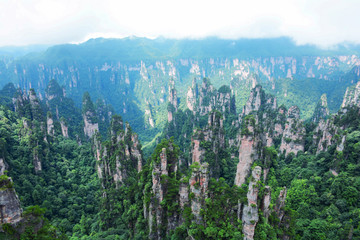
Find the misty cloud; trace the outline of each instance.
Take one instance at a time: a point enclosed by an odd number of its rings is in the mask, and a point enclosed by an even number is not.
[[[156,0],[152,1],[140,0],[128,1],[92,0],[88,1],[82,0],[76,1],[64,0],[60,1],[50,0],[39,0],[35,1],[23,0],[2,0],[0,4],[1,13],[0,18],[0,45],[55,44],[71,42],[80,42],[92,37],[122,37],[132,35],[151,37],[163,36],[174,38],[199,38],[207,36],[218,36],[224,38],[253,38],[287,36],[292,37],[298,44],[311,43],[326,47],[345,41],[349,42],[360,43],[360,15],[356,12],[360,7],[360,1],[339,1],[333,0],[301,1],[289,0],[259,1],[236,1],[232,0],[216,1],[196,1],[188,0],[176,1]]]

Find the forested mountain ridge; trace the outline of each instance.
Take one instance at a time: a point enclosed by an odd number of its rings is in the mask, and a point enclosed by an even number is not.
[[[6,56],[0,63],[0,84],[10,81],[23,89],[35,88],[40,98],[44,97],[46,87],[51,79],[56,79],[77,106],[81,105],[83,95],[87,90],[94,99],[102,99],[109,104],[130,123],[139,136],[145,146],[160,134],[166,122],[166,112],[169,86],[174,85],[178,92],[177,97],[183,100],[179,107],[184,110],[188,88],[195,77],[198,83],[204,77],[210,78],[216,89],[225,84],[229,85],[235,96],[238,110],[244,105],[252,88],[260,84],[270,93],[276,96],[280,104],[285,104],[287,108],[295,104],[299,106],[303,119],[310,118],[315,108],[316,103],[322,94],[327,94],[329,111],[333,113],[337,111],[341,103],[346,87],[356,83],[359,77],[359,58],[357,46],[344,47],[340,46],[335,50],[322,50],[310,45],[297,46],[288,38],[262,39],[225,40],[214,38],[195,40],[150,39],[133,37],[122,39],[93,39],[78,45],[72,44],[53,46],[42,52],[31,54],[11,60]]]
[[[7,184],[0,192],[4,197],[6,190],[15,187],[23,207],[36,204],[48,209],[45,215],[53,226],[44,224],[42,230],[29,224],[26,229],[3,228],[8,235],[18,237],[17,233],[38,238],[109,239],[327,239],[355,239],[360,237],[359,216],[359,120],[359,83],[347,89],[340,111],[330,116],[326,96],[319,97],[315,112],[310,121],[301,120],[299,107],[279,105],[276,97],[268,93],[259,85],[255,85],[243,107],[236,106],[236,97],[230,86],[223,86],[217,89],[207,78],[200,83],[194,81],[188,89],[185,100],[178,99],[176,84],[171,83],[167,91],[167,122],[159,138],[163,139],[156,147],[148,159],[144,159],[139,140],[129,125],[103,105],[93,104],[89,93],[84,93],[82,111],[69,103],[70,112],[61,111],[62,102],[70,102],[54,80],[49,85],[45,99],[41,101],[34,90],[24,92],[9,85],[1,91],[2,99],[1,119],[2,168],[4,183],[8,182],[6,174],[12,177],[14,184]],[[31,207],[27,211],[41,217],[42,209]],[[70,133],[65,134],[61,122],[66,122]],[[81,119],[74,125],[69,119]],[[102,121],[104,125],[105,132],[99,127]]]

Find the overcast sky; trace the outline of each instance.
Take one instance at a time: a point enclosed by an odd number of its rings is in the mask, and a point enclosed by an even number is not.
[[[125,1],[95,0],[0,0],[0,46],[13,45],[73,43],[81,42],[94,37],[123,37],[131,35],[147,37],[154,37],[161,36],[175,38],[181,38],[185,37],[198,38],[209,36],[218,36],[224,38],[254,38],[288,36],[293,38],[298,44],[311,43],[326,47],[339,43],[346,42],[360,43],[360,0],[354,0],[224,0],[129,0]]]

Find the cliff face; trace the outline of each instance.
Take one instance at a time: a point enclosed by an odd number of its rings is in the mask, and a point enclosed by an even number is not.
[[[47,131],[48,135],[53,136],[54,136],[55,131],[54,128],[54,122],[52,116],[50,112],[48,112],[47,117],[46,126],[47,124]]]
[[[13,187],[12,188],[13,183],[12,180],[5,175],[1,175],[2,179],[0,183],[0,202],[1,224],[6,223],[8,223],[12,225],[12,226],[16,226],[22,219],[21,214],[22,216],[22,210],[20,206],[20,202],[18,197]]]
[[[219,164],[221,160],[219,157],[219,153],[225,148],[225,132],[223,126],[223,117],[221,113],[217,111],[212,111],[208,116],[208,124],[201,130],[194,130],[191,143],[192,149],[191,148],[192,156],[192,163],[198,163],[202,164],[205,156],[210,154],[214,158],[209,163],[209,173],[211,177],[218,178],[220,173]]]
[[[358,100],[358,93],[360,84],[358,83],[351,88],[348,88],[345,94],[343,101],[342,107],[339,112],[331,116],[326,119],[322,119],[318,121],[314,130],[313,141],[313,148],[315,148],[317,154],[328,149],[332,145],[336,145],[336,151],[343,151],[345,145],[346,139],[346,130],[351,123],[344,123],[344,118],[349,114],[358,115],[358,107],[360,107]]]
[[[187,94],[186,97],[186,104],[189,110],[193,112],[196,110],[196,103],[198,95],[198,86],[195,79],[193,79],[192,84],[192,86],[188,88]]]
[[[247,129],[249,130],[250,135],[246,135],[242,136],[240,140],[239,155],[239,162],[237,166],[237,170],[236,174],[235,183],[238,187],[245,183],[246,178],[248,175],[250,169],[253,162],[257,157],[257,153],[256,146],[258,142],[252,134],[254,134],[253,131],[253,127],[249,126]]]
[[[111,135],[111,141],[105,144],[101,142],[99,133],[98,132],[94,139],[93,144],[94,155],[97,161],[97,169],[98,177],[103,180],[102,183],[103,188],[107,189],[108,188],[106,179],[111,178],[110,183],[115,183],[117,189],[123,182],[126,177],[134,172],[140,172],[142,168],[142,163],[143,161],[141,151],[141,146],[138,140],[137,134],[133,133],[129,124],[127,122],[124,130],[122,118],[119,116],[114,115],[111,121],[110,131]]]
[[[334,115],[330,118],[326,120],[320,120],[316,126],[314,130],[313,141],[313,146],[316,150],[317,154],[323,151],[327,151],[331,145],[336,145],[336,151],[343,151],[345,145],[346,139],[346,132],[344,131],[348,126],[341,124],[341,119],[345,116],[341,113],[349,112],[348,109],[342,109],[342,112]],[[350,111],[358,111],[355,109],[350,109]]]
[[[314,131],[314,143],[318,145],[316,145],[317,153],[318,153],[322,151],[326,151],[329,146],[333,143],[334,143],[334,135],[337,133],[338,129],[333,123],[333,119],[331,119],[325,120],[320,120],[317,126]]]
[[[320,99],[314,111],[314,112],[313,116],[311,120],[316,123],[320,121],[320,119],[324,119],[329,116],[329,112],[327,100],[326,94],[323,94]]]
[[[60,121],[61,130],[62,134],[65,138],[68,138],[69,136],[69,132],[67,124],[65,119],[63,118],[61,118]]]
[[[160,204],[164,198],[164,191],[166,194],[167,188],[166,183],[164,184],[161,183],[161,179],[162,175],[168,176],[166,149],[167,148],[163,148],[160,157],[160,163],[156,164],[153,168],[152,175],[152,191],[154,195],[153,201],[150,203],[149,210],[149,224],[150,234],[151,238],[157,239],[161,239],[162,234],[161,233],[161,227],[164,216],[164,210]],[[156,228],[156,232],[152,232],[152,228]],[[155,218],[155,221],[152,219]],[[155,223],[155,226],[152,224]]]
[[[160,144],[162,148],[155,150],[158,155],[154,156],[152,163],[152,186],[148,208],[145,203],[145,215],[148,221],[149,231],[149,238],[154,239],[161,239],[178,226],[184,221],[181,212],[171,207],[171,205],[180,206],[183,210],[188,204],[188,187],[187,183],[183,181],[178,185],[174,186],[174,181],[178,173],[179,158],[177,157],[178,153],[178,149],[171,141],[167,141]],[[174,187],[180,191],[174,192]]]
[[[242,191],[247,194],[246,201],[240,197],[235,204],[229,198],[221,204],[229,211],[222,215],[231,216],[235,213],[235,219],[229,218],[232,224],[237,220],[241,220],[244,239],[254,239],[256,226],[265,223],[283,229],[288,228],[290,216],[285,210],[287,192],[286,188],[280,190],[278,185],[273,193],[270,186],[276,177],[274,172],[276,160],[287,165],[284,155],[295,154],[305,150],[305,135],[308,145],[311,145],[311,136],[307,135],[298,107],[292,106],[288,110],[283,106],[278,107],[276,98],[265,93],[261,86],[256,86],[252,91],[243,111],[239,116],[228,114],[231,109],[231,96],[227,88],[216,90],[205,79],[198,93],[192,88],[191,92],[196,98],[195,105],[190,97],[187,102],[193,112],[184,113],[179,109],[175,89],[170,90],[169,105],[173,111],[177,111],[180,120],[188,115],[194,131],[183,138],[191,138],[190,152],[182,149],[180,154],[174,143],[177,139],[164,140],[157,146],[148,166],[144,167],[141,177],[148,180],[143,190],[143,213],[148,229],[148,237],[152,239],[162,239],[178,227],[190,228],[191,223],[205,228],[209,220],[207,209],[214,202],[220,188],[216,183],[233,180],[239,191],[236,196],[240,196]],[[122,119],[115,119],[112,123],[110,131],[110,142],[101,143],[97,137],[94,146],[99,178],[102,180],[103,188],[108,189],[111,183],[115,183],[117,189],[124,185],[130,174],[141,170],[141,153],[136,135],[131,134],[131,129],[127,123],[124,132]],[[318,125],[314,132],[313,150],[322,151],[329,145],[336,143],[338,149],[343,149],[347,139],[340,132],[341,117],[327,119],[326,98],[323,96],[319,104],[320,113],[314,118]],[[223,163],[230,159],[229,145],[238,149],[238,158],[235,180],[233,175],[229,177],[222,172],[228,165]],[[238,130],[238,143],[231,138],[224,131],[233,127]],[[174,114],[168,120],[171,126],[181,127]],[[259,217],[259,206],[263,210],[264,218]],[[104,191],[104,198],[106,198],[110,191]],[[280,191],[279,197],[271,195]],[[284,240],[289,236],[279,234]],[[180,165],[183,158],[187,164]],[[280,222],[275,221],[272,216],[276,216]],[[234,155],[231,161],[237,161]],[[204,105],[207,100],[210,105]],[[233,169],[234,165],[229,165]]]
[[[199,224],[203,221],[200,215],[200,211],[202,207],[204,204],[204,202],[207,197],[207,192],[209,179],[209,175],[208,171],[209,165],[208,163],[204,163],[200,165],[197,165],[193,168],[191,177],[189,181],[190,189],[190,193],[192,194],[191,205],[192,214],[194,214],[195,220],[196,223]]]
[[[286,157],[289,153],[294,153],[295,155],[300,151],[304,151],[304,144],[305,128],[303,127],[303,123],[300,119],[300,112],[298,107],[294,106],[290,107],[287,113],[287,117],[285,126],[282,137],[280,148],[280,152],[285,152]]]
[[[252,173],[252,177],[249,184],[249,189],[247,195],[248,203],[244,206],[243,213],[242,217],[243,227],[244,240],[250,240],[254,239],[255,228],[257,223],[259,219],[258,212],[258,202],[257,204],[259,190],[258,181],[260,181],[261,171],[261,167],[257,166],[253,169]]]
[[[94,120],[91,120],[95,115],[89,111],[83,115],[84,125],[84,133],[87,137],[91,138],[95,133],[99,131],[99,127],[98,123],[94,122]]]
[[[40,104],[40,102],[34,90],[35,89],[31,89],[28,94],[27,94],[20,89],[18,89],[14,98],[13,97],[13,102],[15,110],[21,117],[25,117],[31,120],[44,121]]]
[[[91,138],[95,133],[99,131],[99,127],[97,115],[95,111],[95,108],[90,98],[90,95],[87,93],[85,93],[83,99],[83,108],[82,113],[84,124],[84,134],[89,138]]]
[[[256,86],[251,92],[248,100],[243,109],[243,112],[239,116],[241,128],[238,136],[239,142],[239,160],[235,179],[235,183],[238,187],[244,184],[253,162],[263,155],[262,151],[264,146],[271,147],[274,143],[273,139],[279,137],[280,131],[282,134],[282,127],[280,119],[281,117],[277,109],[276,99],[271,96],[267,96],[261,86]]]
[[[343,108],[353,106],[360,106],[360,80],[356,85],[352,87],[348,87],[345,94],[341,107]]]
[[[225,85],[220,87],[217,91],[207,78],[203,78],[201,86],[197,85],[196,80],[193,80],[192,86],[188,88],[186,99],[186,104],[188,108],[192,111],[194,115],[197,114],[200,116],[204,116],[214,110],[220,111],[221,113],[230,112],[233,98],[230,87]]]
[[[266,221],[274,210],[271,206],[271,187],[265,186],[263,195],[258,199],[259,188],[261,185],[260,178],[265,184],[270,170],[271,159],[276,158],[279,154],[276,149],[280,149],[280,153],[284,152],[286,156],[291,153],[297,154],[300,151],[304,151],[305,135],[305,131],[298,107],[294,106],[289,108],[289,110],[282,106],[278,108],[276,98],[266,94],[260,86],[256,86],[251,92],[248,100],[242,112],[239,116],[240,131],[238,136],[239,142],[239,159],[235,179],[235,185],[240,186],[246,184],[248,176],[255,161],[260,161],[263,165],[263,169],[257,165],[252,171],[249,182],[247,198],[248,202],[244,204],[238,203],[238,218],[242,218],[244,239],[254,239],[255,229],[259,219],[259,205],[261,202],[261,207]],[[280,201],[284,204],[286,196]],[[284,211],[281,217],[284,218]]]
[[[261,86],[256,86],[251,92],[247,102],[243,109],[243,115],[247,115],[253,111],[258,111],[260,108],[262,101],[263,98],[264,100],[264,96],[261,96],[261,94],[265,94],[264,93]]]
[[[22,128],[19,134],[19,139],[26,139],[30,136],[37,138],[37,141],[25,141],[24,143],[28,145],[32,148],[32,157],[34,168],[36,173],[42,171],[42,165],[41,161],[42,157],[42,153],[40,150],[39,146],[45,143],[47,143],[47,139],[46,135],[47,131],[47,122],[43,116],[43,111],[40,105],[39,99],[36,97],[36,93],[33,89],[29,91],[29,95],[25,94],[18,88],[16,95],[13,99],[14,109],[22,119]],[[49,127],[53,126],[50,119],[49,123]],[[49,132],[52,133],[53,129]]]
[[[281,86],[276,80],[283,79],[299,79],[312,78],[328,80],[338,79],[338,73],[359,64],[359,58],[355,56],[338,56],[334,57],[312,56],[281,56],[248,58],[220,57],[215,55],[211,57],[195,59],[191,57],[181,57],[168,59],[152,57],[146,60],[139,57],[135,60],[129,61],[120,57],[109,60],[106,56],[102,56],[99,61],[91,62],[84,57],[82,64],[73,61],[69,58],[63,62],[54,63],[52,59],[41,59],[28,63],[14,61],[2,70],[0,76],[4,81],[10,76],[15,79],[22,89],[28,89],[32,87],[44,94],[43,90],[52,81],[49,79],[56,79],[65,87],[67,95],[75,98],[77,103],[81,102],[81,95],[85,89],[91,89],[91,96],[106,96],[106,102],[117,102],[114,107],[117,112],[130,117],[134,108],[140,108],[137,114],[144,113],[147,103],[155,108],[165,103],[168,96],[166,90],[170,84],[169,79],[173,79],[176,85],[181,83],[189,86],[194,78],[208,77],[216,82],[216,87],[233,82],[239,82],[233,85],[234,95],[239,88],[234,86],[247,85],[252,88],[261,81],[270,85],[269,90]],[[194,105],[194,98],[196,91],[185,91],[178,95],[182,97],[187,96],[190,111]],[[59,95],[54,93],[48,93],[46,98],[50,99]],[[157,116],[152,116],[155,126]],[[255,82],[253,75],[259,76]],[[132,100],[140,102],[135,105]]]
[[[169,94],[168,115],[168,122],[170,122],[174,119],[174,115],[178,110],[178,104],[177,93],[176,89],[172,88],[169,87]]]

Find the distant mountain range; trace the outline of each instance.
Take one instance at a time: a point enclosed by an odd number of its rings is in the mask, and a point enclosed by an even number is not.
[[[216,88],[229,83],[232,92],[235,96],[238,107],[244,105],[251,89],[257,84],[263,84],[264,90],[277,96],[279,103],[288,106],[295,104],[300,106],[302,118],[310,118],[321,95],[327,94],[330,112],[338,111],[346,87],[358,82],[360,61],[359,57],[360,47],[356,45],[340,45],[335,48],[324,50],[312,45],[297,46],[290,38],[225,40],[216,38],[208,38],[197,40],[184,39],[180,40],[160,38],[154,39],[130,37],[121,39],[92,39],[80,44],[66,44],[49,47],[43,46],[0,48],[1,61],[0,66],[0,88],[10,81],[23,89],[34,88],[43,97],[47,85],[51,79],[57,80],[64,88],[68,96],[74,99],[76,104],[80,105],[83,93],[87,91],[96,99],[104,99],[107,104],[113,105],[115,111],[123,115],[125,120],[129,121],[144,143],[151,141],[164,125],[166,121],[166,110],[170,86],[174,85],[178,92],[178,98],[185,100],[188,88],[194,79],[198,82],[206,76]],[[185,104],[180,104],[179,108],[186,108]]]

